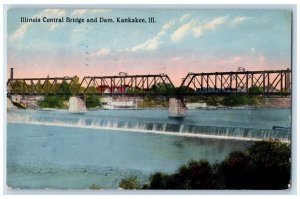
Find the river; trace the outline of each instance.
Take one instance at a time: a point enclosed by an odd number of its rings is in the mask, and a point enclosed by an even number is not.
[[[55,188],[84,189],[89,188],[94,184],[105,189],[116,189],[121,179],[136,176],[140,183],[146,183],[150,175],[157,171],[170,173],[174,172],[182,165],[187,163],[192,159],[196,160],[205,159],[213,163],[221,161],[232,151],[247,149],[254,141],[272,138],[290,142],[291,132],[285,128],[272,130],[273,126],[290,127],[290,109],[224,109],[202,110],[189,110],[187,116],[181,120],[168,118],[168,110],[100,110],[90,111],[83,114],[76,114],[63,110],[44,111],[26,110],[10,110],[7,114],[7,186],[17,188]]]

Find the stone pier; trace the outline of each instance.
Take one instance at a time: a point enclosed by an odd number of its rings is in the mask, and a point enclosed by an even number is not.
[[[86,112],[87,110],[84,100],[78,97],[70,97],[69,102],[69,112],[80,113]]]

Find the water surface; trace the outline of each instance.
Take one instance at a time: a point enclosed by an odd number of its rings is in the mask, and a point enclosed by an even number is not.
[[[251,145],[253,141],[234,139],[218,139],[218,132],[210,132],[209,138],[185,136],[185,133],[196,134],[201,134],[201,130],[206,126],[228,128],[269,129],[275,126],[289,127],[289,109],[272,109],[258,110],[197,110],[189,111],[188,116],[182,120],[175,120],[167,117],[168,112],[164,110],[118,110],[110,111],[106,110],[92,111],[85,114],[72,114],[65,111],[8,111],[7,140],[7,183],[9,187],[28,188],[89,188],[93,183],[107,189],[117,188],[121,179],[136,175],[141,183],[145,183],[151,173],[158,171],[171,173],[177,170],[179,166],[185,164],[192,159],[205,159],[211,162],[221,161],[229,153],[236,150],[242,150]],[[195,132],[190,129],[183,130],[192,126]],[[229,135],[224,132],[222,136]]]

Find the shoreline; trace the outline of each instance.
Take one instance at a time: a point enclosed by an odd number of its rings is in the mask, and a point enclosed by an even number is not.
[[[293,107],[259,107],[255,106],[251,107],[249,106],[229,107],[218,107],[213,106],[209,107],[206,107],[190,109],[186,109],[189,111],[200,110],[249,110],[268,109],[290,109]],[[98,110],[105,111],[119,111],[126,110],[126,111],[130,110],[134,111],[147,110],[168,110],[168,107],[156,107],[158,108],[152,107],[147,107],[149,108],[144,108],[128,109],[124,108],[124,109],[121,108],[117,109],[113,109],[93,108],[87,108],[87,111],[100,111]],[[21,109],[16,107],[14,108],[7,108],[7,111],[16,110],[25,110],[44,111],[62,111],[60,110],[68,111],[68,108],[37,108],[35,109],[31,108]]]

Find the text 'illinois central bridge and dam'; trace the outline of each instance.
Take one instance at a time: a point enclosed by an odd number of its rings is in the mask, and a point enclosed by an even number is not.
[[[167,74],[137,75],[130,75],[121,72],[116,76],[86,76],[80,81],[78,77],[57,77],[35,78],[13,78],[13,68],[11,68],[11,75],[7,82],[7,95],[40,95],[44,96],[51,95],[69,95],[78,96],[93,95],[112,96],[116,95],[137,96],[168,96],[173,97],[211,95],[229,95],[233,94],[242,95],[254,95],[277,96],[285,97],[291,95],[291,69],[281,70],[248,71],[226,72],[200,73],[188,73],[182,80],[182,84],[176,88]]]

